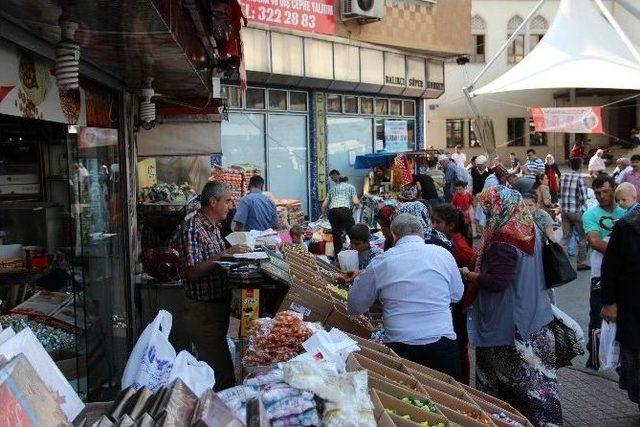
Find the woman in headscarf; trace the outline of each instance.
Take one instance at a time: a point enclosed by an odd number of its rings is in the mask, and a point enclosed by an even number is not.
[[[454,247],[447,237],[442,233],[434,229],[431,222],[431,212],[430,208],[427,204],[417,200],[417,191],[416,187],[408,186],[399,197],[399,202],[395,205],[387,205],[381,208],[376,216],[382,232],[385,237],[385,251],[393,246],[393,237],[391,236],[390,227],[391,221],[398,215],[404,213],[410,214],[420,219],[424,232],[425,243],[438,245],[450,250]]]
[[[501,185],[482,192],[478,197],[487,214],[487,224],[483,241],[477,255],[474,272],[465,267],[460,269],[463,280],[474,282],[477,292],[472,308],[468,312],[468,328],[470,344],[476,348],[476,387],[506,401],[520,411],[536,426],[562,425],[562,416],[557,384],[555,342],[553,333],[548,326],[553,320],[551,305],[545,284],[542,257],[543,240],[541,235],[536,229],[532,216],[525,208],[520,193]]]
[[[560,181],[561,173],[558,167],[552,154],[547,154],[545,160],[545,174],[548,178],[549,183],[548,183],[551,195],[552,202],[557,204],[560,187]]]

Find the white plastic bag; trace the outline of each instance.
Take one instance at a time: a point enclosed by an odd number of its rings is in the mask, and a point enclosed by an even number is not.
[[[358,252],[355,250],[342,250],[338,255],[338,259],[341,270],[345,272],[352,271],[359,271],[359,263]]]
[[[153,322],[148,325],[139,338],[129,358],[122,377],[122,389],[133,386],[135,390],[145,386],[154,392],[159,388],[167,383],[176,358],[175,350],[168,340],[172,325],[172,317],[170,313],[164,310],[160,310]]]
[[[605,371],[612,370],[618,367],[619,363],[620,351],[619,344],[616,340],[616,333],[617,327],[615,322],[608,322],[603,320],[601,325],[600,332],[599,358],[600,362],[600,371]]]
[[[168,380],[170,384],[174,379],[179,378],[191,389],[196,396],[201,397],[205,391],[215,385],[215,378],[214,371],[206,362],[197,360],[192,354],[187,351],[181,351],[176,358]]]
[[[47,352],[30,328],[27,327],[4,342],[0,346],[0,355],[9,360],[18,354],[23,353],[40,378],[51,391],[60,403],[60,406],[69,420],[74,420],[84,408],[84,404]]]
[[[305,355],[316,360],[329,362],[334,364],[339,372],[345,372],[345,363],[349,355],[353,352],[360,350],[356,341],[352,339],[342,331],[334,327],[329,333],[324,330],[316,332],[306,341],[302,345],[306,351]],[[298,360],[301,356],[293,360]]]
[[[554,317],[560,319],[566,326],[574,331],[576,336],[576,340],[580,343],[584,344],[585,340],[584,332],[580,325],[571,317],[559,308],[554,304],[551,305]]]
[[[6,341],[16,335],[16,334],[12,327],[7,327],[6,329],[2,330],[0,330],[0,344],[4,343]]]

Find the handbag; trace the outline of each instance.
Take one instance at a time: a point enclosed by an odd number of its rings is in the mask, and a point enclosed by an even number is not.
[[[561,245],[549,239],[544,231],[538,226],[538,228],[542,234],[544,240],[543,244],[542,255],[546,288],[551,289],[569,283],[577,278],[577,273],[573,268],[569,259]]]

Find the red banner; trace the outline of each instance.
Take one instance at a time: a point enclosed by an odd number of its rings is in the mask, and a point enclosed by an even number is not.
[[[547,108],[532,108],[532,114],[536,132],[584,133],[600,134],[604,133],[600,106],[592,107],[588,107]]]
[[[335,34],[335,25],[334,0],[242,0],[243,9],[248,20],[270,25],[303,31],[327,34]]]

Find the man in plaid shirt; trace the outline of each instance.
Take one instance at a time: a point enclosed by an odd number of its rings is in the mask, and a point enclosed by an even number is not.
[[[580,172],[582,165],[582,158],[574,157],[570,161],[571,172],[562,175],[560,182],[560,203],[562,219],[563,237],[562,244],[566,251],[569,240],[576,230],[578,234],[578,243],[577,266],[577,270],[587,270],[591,268],[586,261],[586,237],[582,221],[582,214],[586,210],[587,192],[587,188],[583,178]]]
[[[190,341],[196,348],[199,359],[209,364],[216,373],[216,391],[235,386],[234,367],[226,340],[231,309],[231,294],[225,283],[223,273],[217,263],[222,257],[249,251],[246,247],[241,245],[228,248],[220,233],[219,222],[226,218],[233,198],[225,184],[217,182],[209,182],[204,187],[200,196],[201,208],[191,217],[184,222],[176,241],[181,257],[182,271],[182,281],[185,292],[183,315],[186,329]]]

